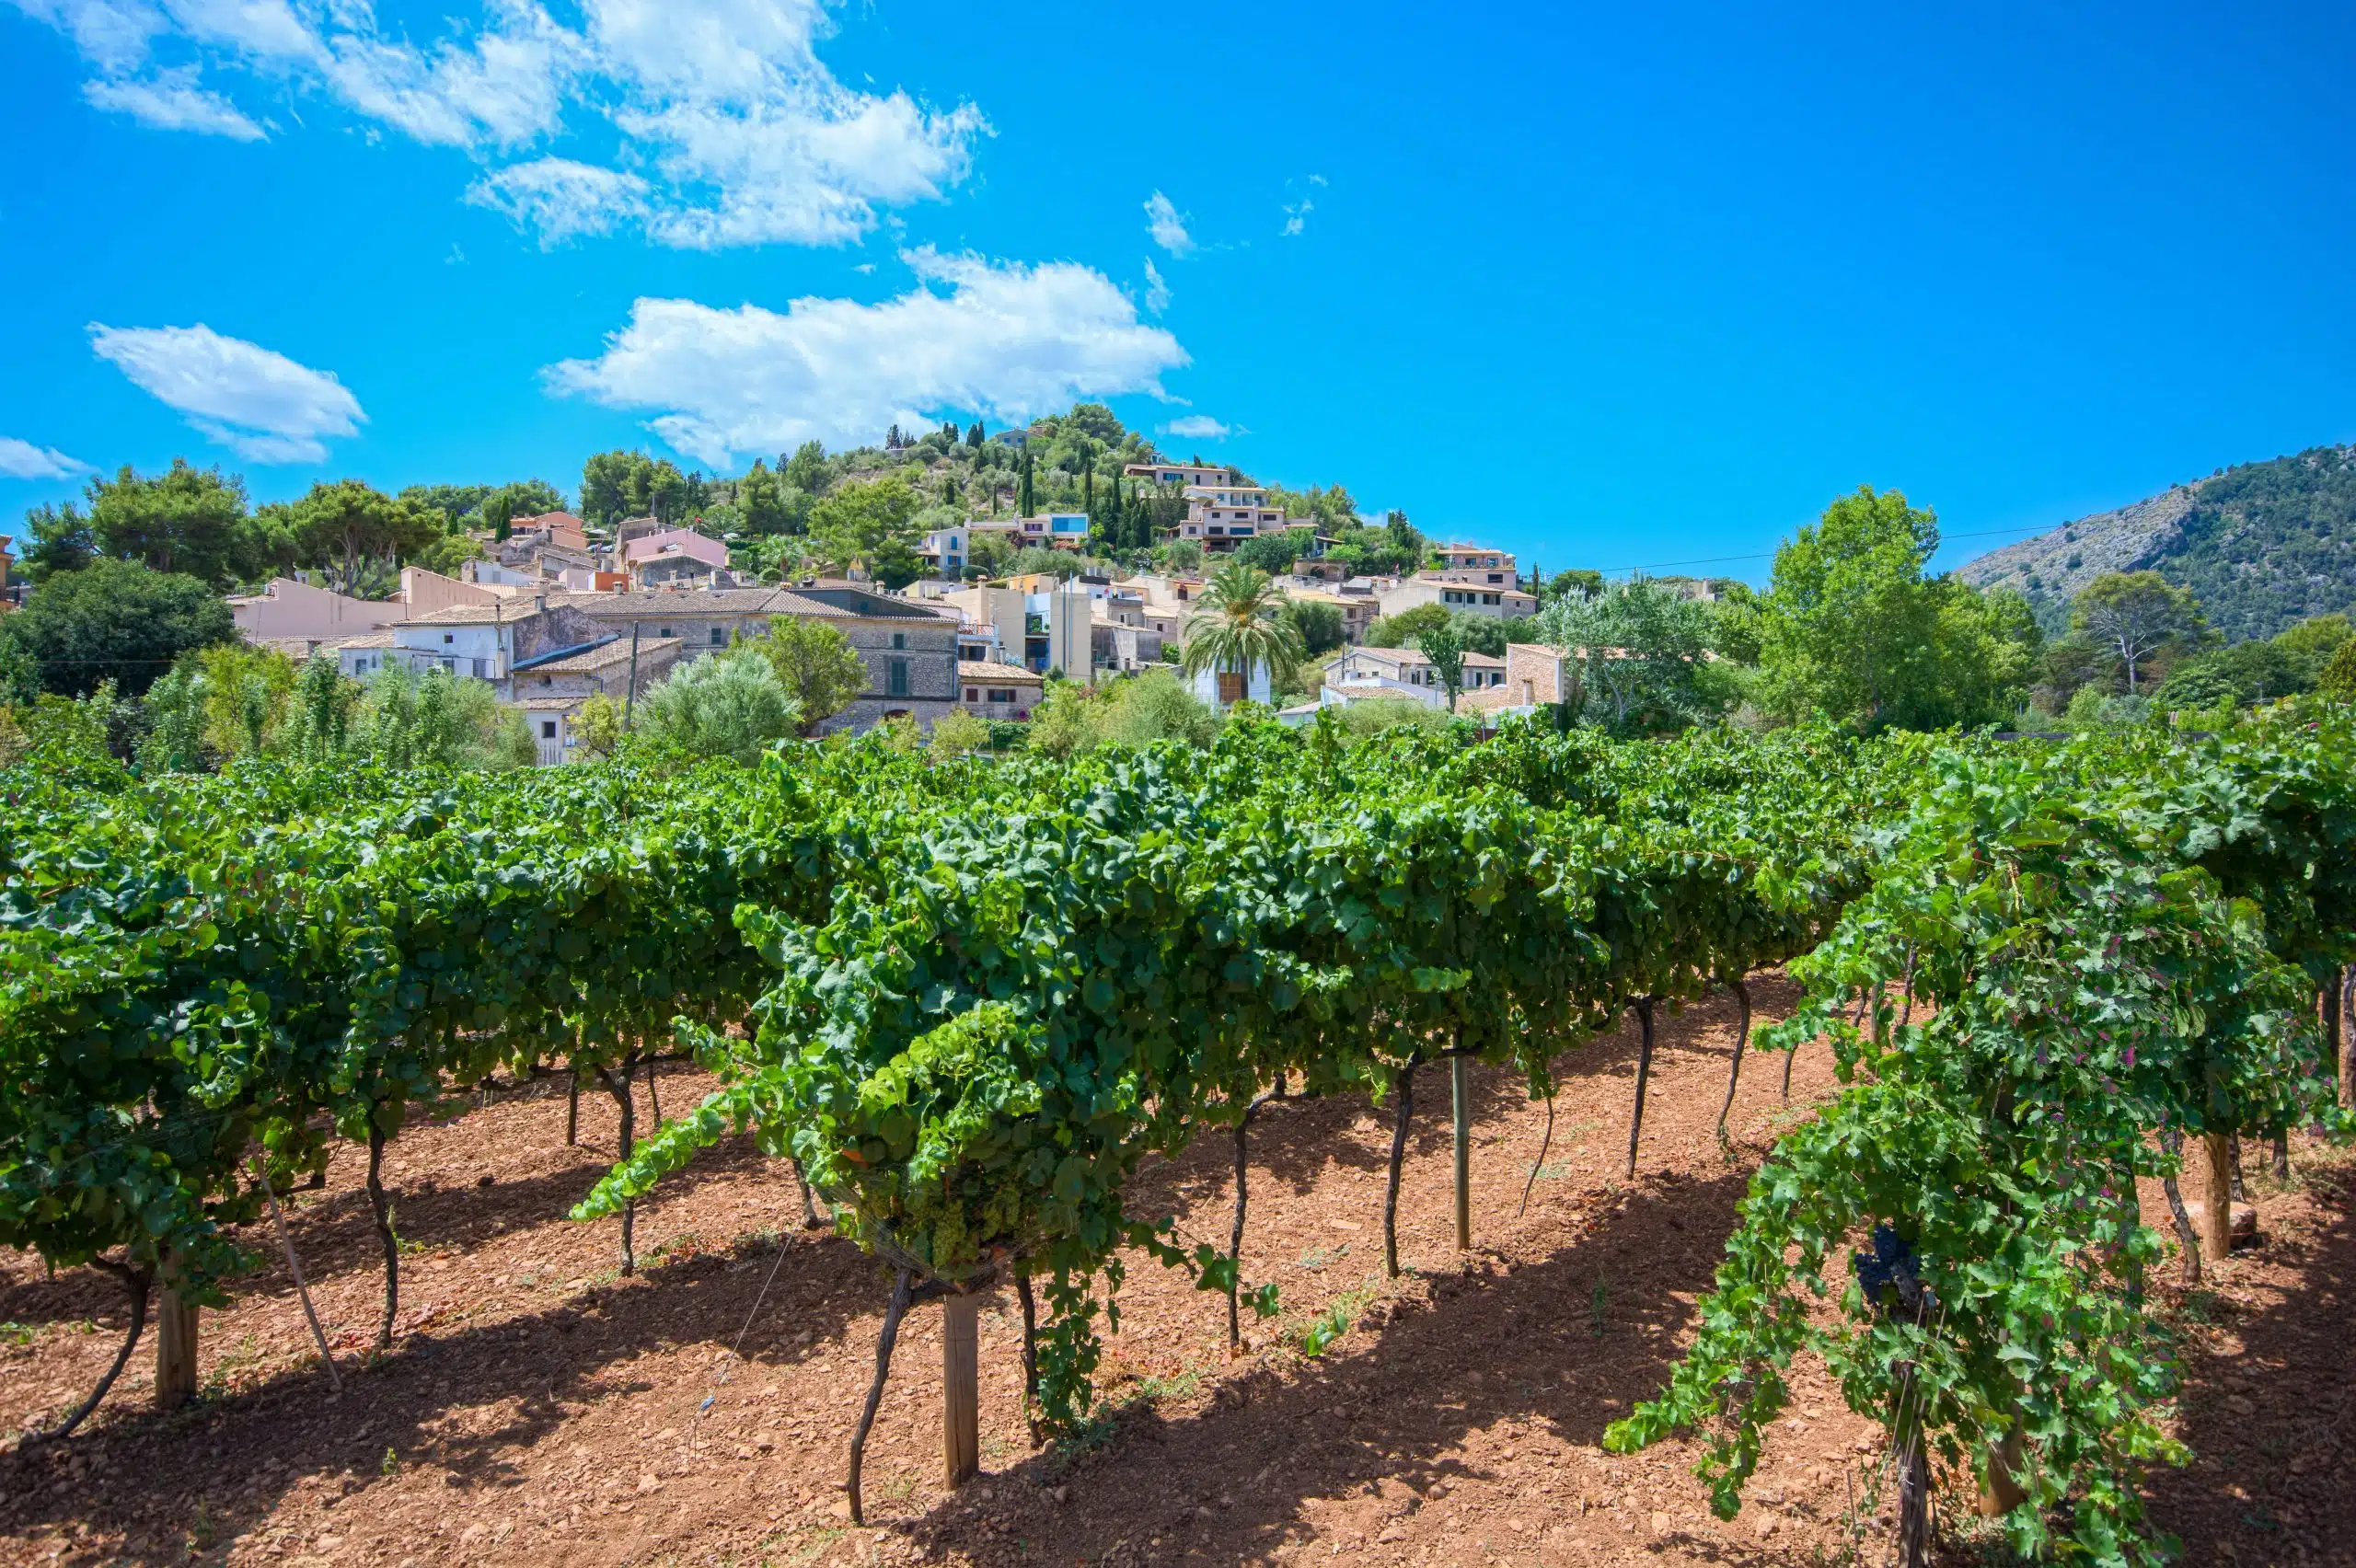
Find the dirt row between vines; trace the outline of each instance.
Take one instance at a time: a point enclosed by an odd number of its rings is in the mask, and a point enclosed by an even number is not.
[[[1133,1260],[1102,1373],[1109,1414],[1079,1442],[1036,1450],[1020,1416],[1020,1313],[1005,1295],[982,1312],[983,1479],[952,1493],[941,1482],[939,1309],[911,1314],[867,1460],[868,1528],[849,1526],[839,1484],[886,1292],[876,1268],[843,1240],[803,1232],[791,1178],[742,1141],[708,1153],[640,1209],[641,1274],[617,1277],[617,1225],[563,1218],[611,1157],[617,1110],[601,1093],[582,1098],[582,1147],[564,1147],[564,1094],[543,1087],[413,1127],[388,1154],[405,1247],[399,1340],[376,1366],[358,1365],[380,1304],[381,1266],[354,1150],[339,1150],[325,1190],[294,1197],[291,1230],[347,1372],[342,1395],[329,1394],[272,1238],[259,1227],[239,1239],[267,1262],[202,1328],[201,1400],[168,1417],[153,1412],[147,1346],[83,1439],[25,1461],[0,1456],[0,1561],[76,1563],[381,1564],[1322,1563],[1796,1564],[1839,1561],[1854,1539],[1878,1562],[1888,1533],[1871,1505],[1878,1435],[1810,1365],[1738,1519],[1710,1516],[1685,1441],[1623,1458],[1600,1451],[1603,1427],[1661,1386],[1767,1143],[1834,1083],[1823,1046],[1803,1052],[1785,1108],[1778,1057],[1750,1060],[1724,1150],[1715,1130],[1736,1021],[1730,1002],[1663,1017],[1637,1180],[1623,1180],[1636,1047],[1633,1027],[1565,1056],[1553,1145],[1519,1215],[1544,1116],[1504,1074],[1474,1074],[1473,1252],[1453,1247],[1448,1071],[1421,1072],[1402,1205],[1403,1280],[1382,1278],[1380,1221],[1390,1121],[1361,1100],[1276,1103],[1254,1124],[1244,1282],[1278,1284],[1283,1311],[1230,1358],[1222,1301],[1144,1259]],[[2179,1424],[2196,1462],[2154,1479],[2153,1512],[2200,1563],[2356,1562],[2356,1502],[2339,1485],[2356,1431],[2356,1244],[2344,1161],[2301,1141],[2292,1192],[2256,1189],[2265,1234],[2191,1298],[2164,1284],[2155,1305],[2183,1324],[2190,1378]],[[0,1424],[12,1432],[75,1401],[110,1357],[125,1318],[110,1280],[0,1255]],[[1173,1215],[1184,1239],[1225,1241],[1233,1193],[1223,1135],[1141,1174],[1136,1206]],[[1950,1560],[1982,1562],[1960,1490],[1940,1499]],[[708,1086],[690,1069],[662,1076],[662,1106],[676,1115]],[[1326,1314],[1348,1326],[1321,1358],[1298,1354],[1300,1329]],[[1762,1018],[1790,1005],[1787,986],[1761,982]]]

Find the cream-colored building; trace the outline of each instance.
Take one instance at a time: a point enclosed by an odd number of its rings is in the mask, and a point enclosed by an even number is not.
[[[1373,698],[1407,699],[1444,709],[1449,705],[1445,686],[1436,665],[1419,649],[1359,647],[1349,650],[1326,668],[1319,698],[1322,704],[1334,707]],[[1505,685],[1508,661],[1469,651],[1462,656],[1461,700]]]
[[[1402,581],[1375,596],[1380,617],[1390,617],[1427,604],[1439,604],[1449,611],[1515,620],[1534,616],[1539,608],[1536,596],[1510,587],[1459,581],[1448,573],[1424,573]]]
[[[359,635],[390,628],[410,613],[402,600],[367,601],[318,588],[291,578],[277,577],[260,594],[229,596],[228,601],[239,635],[249,643],[320,643],[331,639]]]

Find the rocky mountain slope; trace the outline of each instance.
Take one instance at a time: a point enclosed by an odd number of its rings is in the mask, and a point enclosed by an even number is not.
[[[2153,569],[2198,595],[2213,627],[2231,640],[2270,636],[2311,615],[2356,608],[2356,445],[2318,447],[2292,455],[2235,467],[2111,512],[2089,516],[1984,555],[1958,569],[1958,576],[1979,587],[2009,586],[2027,594],[2050,632],[2066,626],[2070,600],[2095,577],[2106,572]]]

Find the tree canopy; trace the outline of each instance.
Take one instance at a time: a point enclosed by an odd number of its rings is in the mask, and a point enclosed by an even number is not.
[[[2199,604],[2190,593],[2171,583],[2157,571],[2146,570],[2129,573],[2108,573],[2096,578],[2077,596],[2072,610],[2072,628],[2114,658],[2130,696],[2138,693],[2143,665],[2156,653],[2200,640],[2207,628]]]
[[[823,622],[780,616],[757,637],[740,639],[736,646],[763,659],[796,706],[804,733],[814,732],[819,725],[848,709],[868,687],[871,679],[864,660],[842,631]]]
[[[1711,617],[1704,605],[1655,582],[1636,578],[1589,595],[1569,594],[1558,598],[1537,617],[1533,640],[1561,650],[1578,674],[1577,711],[1583,719],[1621,735],[1672,731],[1715,717],[1724,704],[1707,689]]]
[[[798,705],[763,656],[741,651],[694,660],[646,693],[637,703],[634,731],[654,747],[694,758],[722,757],[750,764],[773,743],[797,733],[802,721]]]
[[[1863,488],[1832,502],[1817,524],[1801,528],[1776,554],[1771,590],[1759,603],[1760,693],[1762,707],[1789,720],[1819,716],[1870,732],[1888,727],[1929,729],[2001,721],[2018,710],[2038,647],[2034,620],[2015,595],[1982,596],[1950,576],[1930,576],[1924,569],[1939,540],[1934,514],[1911,506],[1902,493]]]
[[[73,697],[85,696],[110,680],[126,696],[141,696],[188,651],[234,640],[237,632],[231,610],[211,584],[192,575],[157,571],[135,561],[102,559],[76,571],[53,574],[34,589],[21,608],[0,619],[0,633],[39,669],[43,690]]]

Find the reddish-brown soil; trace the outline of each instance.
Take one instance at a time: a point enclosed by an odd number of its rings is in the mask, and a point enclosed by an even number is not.
[[[583,1147],[563,1147],[564,1095],[545,1086],[407,1133],[387,1156],[405,1241],[400,1338],[376,1366],[358,1365],[380,1304],[381,1268],[353,1150],[339,1153],[327,1190],[294,1197],[291,1229],[347,1375],[331,1396],[268,1228],[240,1238],[267,1262],[202,1328],[202,1398],[171,1416],[153,1412],[146,1346],[84,1437],[22,1460],[0,1455],[0,1558],[26,1562],[240,1564],[1080,1562],[1801,1563],[1883,1561],[1888,1530],[1860,1493],[1882,1461],[1876,1431],[1810,1366],[1737,1521],[1709,1515],[1684,1441],[1623,1458],[1600,1451],[1603,1427],[1658,1389],[1706,1287],[1750,1172],[1776,1130],[1831,1086],[1824,1048],[1803,1053],[1786,1111],[1778,1057],[1750,1060],[1724,1151],[1715,1134],[1735,1011],[1716,1002],[1663,1020],[1637,1181],[1622,1181],[1635,1052],[1632,1028],[1565,1057],[1553,1147],[1518,1218],[1544,1117],[1503,1075],[1474,1075],[1473,1252],[1453,1247],[1447,1069],[1422,1072],[1401,1211],[1405,1278],[1382,1278],[1380,1216],[1389,1115],[1357,1101],[1274,1103],[1253,1126],[1246,1284],[1277,1283],[1284,1310],[1230,1358],[1222,1300],[1134,1259],[1104,1366],[1110,1416],[1080,1445],[1035,1450],[1020,1417],[1020,1313],[1003,1297],[982,1316],[984,1478],[952,1493],[941,1482],[939,1309],[912,1313],[867,1460],[868,1528],[848,1526],[839,1484],[886,1292],[876,1267],[842,1240],[804,1233],[791,1176],[740,1142],[707,1155],[640,1209],[641,1274],[617,1278],[618,1224],[564,1218],[612,1153],[616,1108],[601,1094],[582,1097]],[[2264,1235],[2191,1298],[2163,1284],[2154,1306],[2184,1325],[2189,1378],[2179,1429],[2199,1458],[2152,1481],[2153,1513],[2199,1563],[2356,1562],[2356,1503],[2342,1482],[2356,1430],[2356,1245],[2345,1165],[2303,1142],[2292,1192],[2257,1185]],[[111,1283],[87,1269],[48,1280],[29,1259],[0,1256],[0,1425],[11,1431],[67,1408],[110,1357],[125,1319]],[[1174,1215],[1183,1238],[1223,1241],[1230,1220],[1230,1143],[1219,1136],[1140,1178],[1137,1206]],[[1960,1492],[1941,1497],[1949,1560],[1991,1562]],[[1336,1308],[1350,1325],[1321,1359],[1297,1353],[1299,1329]],[[661,1090],[675,1114],[706,1086],[675,1067]],[[1760,984],[1762,1018],[1789,1004],[1781,982]]]

